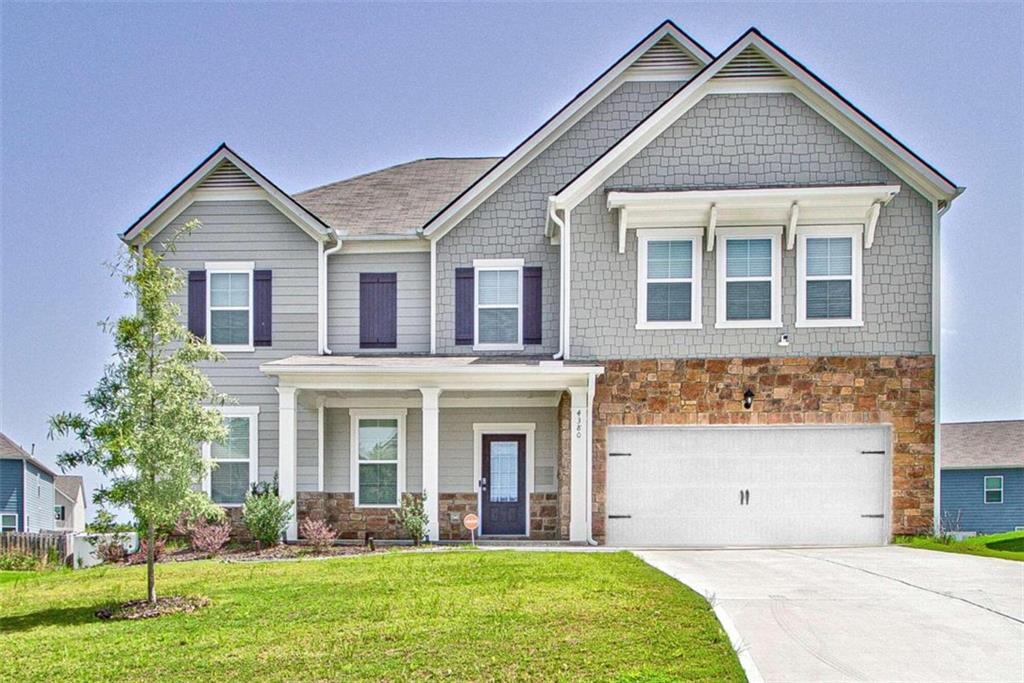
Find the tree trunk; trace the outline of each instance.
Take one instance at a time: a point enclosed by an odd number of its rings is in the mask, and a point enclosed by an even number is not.
[[[156,604],[155,578],[155,524],[149,521],[147,531],[147,598],[149,603]]]

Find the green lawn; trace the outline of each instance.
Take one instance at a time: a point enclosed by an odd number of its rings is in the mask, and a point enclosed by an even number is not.
[[[900,537],[896,539],[897,543],[911,547],[946,552],[968,554],[989,557],[994,557],[1019,561],[1024,561],[1024,532],[1011,532],[1007,533],[969,538],[962,541],[953,541],[949,543],[944,543],[932,537]]]
[[[210,561],[158,565],[158,592],[208,596],[213,604],[197,613],[140,621],[102,622],[92,616],[98,608],[140,597],[144,590],[144,567],[103,567],[0,583],[0,680],[200,680],[230,676],[236,680],[398,680],[421,679],[478,680],[618,680],[622,681],[743,680],[743,674],[727,638],[704,599],[630,555],[466,550],[430,553],[399,552],[335,560],[237,564]]]

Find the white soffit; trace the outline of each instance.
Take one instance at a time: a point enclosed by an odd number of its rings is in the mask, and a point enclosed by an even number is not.
[[[864,248],[870,248],[881,208],[901,190],[899,185],[874,185],[869,186],[846,186],[644,192],[610,191],[607,198],[608,210],[618,210],[619,252],[624,253],[626,231],[630,229],[701,227],[707,230],[706,249],[713,250],[716,227],[781,225],[786,227],[786,248],[793,248],[795,237],[802,227],[829,225],[861,225],[865,231]]]
[[[693,74],[712,61],[713,56],[670,21],[666,21],[637,44],[490,170],[427,222],[422,231],[424,235],[437,239],[444,235],[473,211],[494,192],[502,186],[625,81],[631,79],[627,71],[656,45],[669,38],[700,64]],[[653,57],[646,62],[649,68],[655,61]]]

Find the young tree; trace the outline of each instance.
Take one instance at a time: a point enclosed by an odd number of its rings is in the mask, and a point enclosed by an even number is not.
[[[183,512],[198,514],[213,505],[207,496],[194,490],[194,484],[209,472],[209,465],[201,456],[201,443],[221,441],[227,437],[220,412],[205,406],[223,401],[196,363],[222,358],[207,342],[192,335],[180,321],[180,308],[170,298],[183,287],[183,276],[162,262],[181,234],[190,233],[201,226],[193,219],[171,238],[159,253],[149,246],[127,252],[112,269],[126,284],[126,295],[136,301],[135,313],[103,326],[113,336],[115,352],[97,386],[85,395],[86,414],[60,413],[50,419],[50,436],[73,436],[82,447],[59,455],[62,467],[93,466],[109,477],[109,484],[97,492],[95,502],[130,507],[146,536],[148,601],[156,602],[154,559],[157,528],[171,526]]]

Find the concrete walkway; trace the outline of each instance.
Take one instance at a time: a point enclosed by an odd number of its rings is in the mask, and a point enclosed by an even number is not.
[[[731,637],[741,644],[741,658],[752,681],[1024,681],[1024,563],[890,546],[874,548],[766,550],[636,551],[636,555],[710,599]]]

